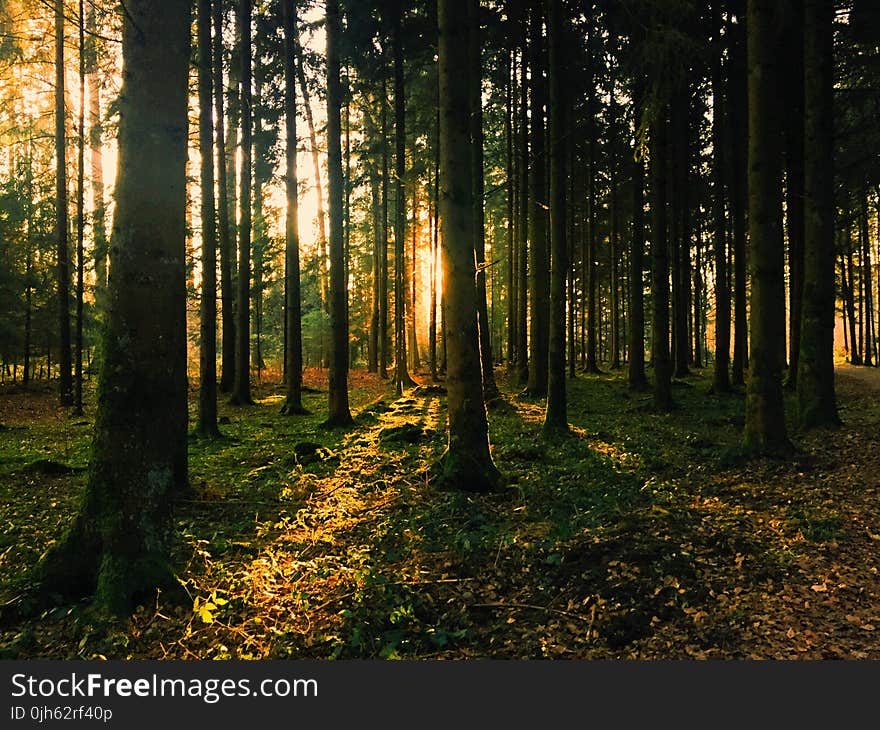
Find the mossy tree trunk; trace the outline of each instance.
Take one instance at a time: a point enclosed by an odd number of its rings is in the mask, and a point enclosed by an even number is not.
[[[749,134],[748,157],[749,220],[751,290],[750,303],[750,360],[747,390],[744,442],[747,448],[757,453],[783,453],[790,448],[785,423],[782,372],[784,366],[786,325],[785,312],[784,247],[782,229],[782,170],[778,73],[778,9],[774,0],[748,0],[748,48]]]
[[[348,397],[348,375],[349,359],[347,289],[345,275],[345,253],[343,223],[344,209],[344,193],[341,138],[342,134],[341,115],[343,93],[340,77],[341,22],[339,0],[328,0],[326,7],[327,47],[327,119],[329,238],[330,250],[330,308],[331,346],[329,367],[328,426],[345,426],[352,422]]]
[[[444,283],[447,293],[447,334],[448,448],[442,459],[439,487],[483,492],[497,487],[500,476],[492,461],[489,449],[487,416],[482,391],[474,256],[473,173],[469,118],[469,55],[460,51],[468,44],[468,0],[440,0],[438,4],[439,42],[441,168],[440,173],[440,215]]]
[[[804,287],[797,383],[798,417],[802,427],[828,426],[839,423],[835,393],[833,351],[835,303],[834,248],[834,188],[829,183],[833,178],[833,0],[806,0],[804,5],[805,137],[804,155],[805,210]]]
[[[160,14],[151,0],[129,0],[123,22],[123,85],[119,103],[119,174],[116,185],[112,259],[97,415],[89,478],[82,508],[61,541],[44,556],[38,568],[45,590],[71,595],[95,594],[97,604],[114,612],[127,611],[135,599],[174,579],[168,565],[173,529],[171,496],[187,482],[187,412],[185,290],[185,168],[187,137],[187,79],[190,45],[190,9],[187,0],[165,0]]]

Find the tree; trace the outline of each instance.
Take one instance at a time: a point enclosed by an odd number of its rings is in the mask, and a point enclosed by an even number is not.
[[[339,0],[328,0],[326,7],[327,51],[327,93],[328,193],[330,248],[330,307],[331,345],[329,375],[329,410],[327,426],[345,426],[352,422],[348,399],[348,373],[349,361],[347,287],[345,275],[345,256],[343,230],[343,181],[341,135],[341,110],[343,95],[340,79],[340,58],[341,30]]]
[[[79,40],[79,104],[77,154],[77,200],[76,204],[77,220],[76,269],[76,299],[74,385],[74,415],[83,415],[83,351],[84,283],[85,263],[84,259],[85,195],[85,89],[86,77],[85,54],[85,23],[84,0],[80,0],[78,24]]]
[[[239,20],[241,28],[241,148],[239,245],[238,286],[238,317],[237,330],[235,380],[230,402],[235,405],[249,405],[253,403],[250,380],[250,325],[251,229],[252,155],[253,151],[252,134],[252,67],[251,26],[252,0],[239,0]]]
[[[805,174],[805,246],[801,333],[797,380],[798,417],[801,425],[808,428],[838,424],[834,376],[833,347],[835,300],[834,193],[832,185],[834,164],[833,103],[833,0],[807,0],[804,4],[804,67],[805,115],[804,152]]]
[[[187,79],[190,45],[189,3],[185,0],[165,0],[160,14],[151,0],[128,0],[123,18],[123,88],[120,96],[119,173],[116,186],[112,265],[91,468],[83,506],[61,541],[42,558],[39,570],[44,590],[70,595],[84,595],[94,590],[97,605],[118,613],[128,610],[134,599],[174,580],[168,563],[173,532],[172,495],[187,483],[187,409],[185,305],[185,169],[187,134]]]
[[[199,115],[199,140],[201,163],[202,283],[201,287],[199,384],[198,432],[204,436],[215,437],[219,435],[217,420],[216,324],[217,308],[216,304],[217,284],[217,230],[214,194],[214,157],[212,111],[213,100],[211,13],[212,0],[199,0],[197,16],[198,51]]]
[[[750,304],[750,361],[747,391],[744,443],[747,448],[758,453],[782,453],[789,449],[785,420],[782,377],[785,355],[785,311],[784,252],[782,231],[781,150],[779,129],[777,28],[778,20],[776,4],[770,0],[748,0],[748,113],[749,123],[748,172],[751,293]]]
[[[302,403],[302,345],[298,202],[297,157],[296,88],[295,70],[297,27],[295,2],[285,0],[282,4],[282,19],[285,43],[284,48],[285,113],[286,133],[286,175],[285,180],[287,203],[285,224],[286,330],[287,334],[285,355],[287,378],[287,393],[282,412],[289,415],[306,413]]]
[[[73,386],[71,372],[70,281],[68,241],[68,199],[66,165],[65,84],[64,37],[64,0],[55,0],[55,43],[56,47],[55,66],[56,79],[55,94],[56,181],[56,229],[55,233],[57,246],[57,288],[59,311],[59,389],[61,406],[70,406],[73,402]]]
[[[438,0],[441,165],[440,174],[440,208],[443,279],[447,294],[446,304],[447,334],[448,447],[442,459],[438,482],[441,487],[480,492],[491,490],[498,485],[501,478],[490,456],[487,417],[482,395],[473,240],[474,231],[472,171],[469,126],[468,56],[460,51],[467,46],[468,35],[467,12],[468,0]]]
[[[647,380],[645,372],[644,325],[644,284],[643,280],[644,236],[644,164],[639,146],[638,136],[643,110],[643,102],[644,90],[640,81],[637,79],[633,81],[633,92],[635,139],[632,173],[633,216],[632,223],[633,229],[630,256],[629,288],[630,294],[630,307],[628,381],[630,389],[638,391],[647,389]]]
[[[550,229],[551,251],[549,343],[548,394],[546,413],[543,427],[544,433],[567,432],[565,337],[566,313],[566,275],[568,266],[566,232],[566,194],[567,180],[566,159],[567,145],[565,79],[564,59],[566,54],[565,43],[566,39],[561,6],[562,0],[549,0],[548,27],[549,64],[550,198]]]
[[[530,88],[531,101],[530,136],[532,147],[530,188],[529,243],[529,343],[527,392],[534,396],[545,396],[547,392],[547,379],[549,336],[549,298],[548,217],[544,111],[546,100],[546,84],[544,79],[545,51],[543,40],[543,1],[531,4],[530,33],[530,65],[531,69]]]
[[[653,313],[652,348],[652,358],[654,370],[654,405],[658,410],[667,411],[672,408],[671,378],[672,374],[669,339],[669,264],[667,230],[667,193],[666,170],[668,128],[667,111],[664,107],[657,111],[652,124],[650,158],[652,197],[652,231],[651,254],[653,262],[652,275]]]
[[[395,241],[394,256],[395,267],[394,290],[395,364],[395,387],[398,394],[415,385],[407,369],[407,358],[405,325],[406,321],[405,237],[406,217],[406,117],[403,36],[403,0],[393,0],[392,37],[394,103],[396,202],[394,225],[394,237]]]
[[[223,28],[221,0],[215,0],[212,7],[214,32],[213,71],[214,76],[216,140],[217,156],[217,173],[219,208],[218,222],[220,257],[222,346],[221,359],[221,377],[218,389],[225,394],[231,392],[235,379],[235,321],[233,285],[234,237],[230,219],[234,217],[234,205],[230,206],[229,179],[225,157],[226,149],[223,76]]]
[[[715,280],[715,354],[712,389],[717,393],[730,391],[730,332],[731,314],[730,291],[728,285],[724,183],[725,179],[725,151],[723,137],[724,101],[722,63],[720,0],[715,0],[712,7],[713,30],[716,35],[712,71],[713,112],[712,123],[713,167],[713,221]]]

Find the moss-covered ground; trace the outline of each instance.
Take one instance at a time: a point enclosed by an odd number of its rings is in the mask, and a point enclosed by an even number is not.
[[[540,438],[543,403],[521,397],[498,370],[507,406],[490,411],[491,449],[507,485],[498,493],[482,496],[433,489],[428,474],[444,448],[444,393],[428,384],[397,398],[387,384],[364,372],[353,373],[351,398],[357,425],[350,430],[325,430],[324,373],[310,370],[305,404],[312,416],[282,416],[280,387],[260,386],[253,408],[221,407],[223,439],[190,441],[192,494],[176,504],[177,546],[174,560],[187,600],[156,593],[125,621],[102,620],[84,603],[63,603],[31,616],[21,608],[20,583],[75,510],[83,488],[94,412],[71,419],[48,390],[6,387],[0,395],[0,656],[32,658],[502,658],[880,658],[880,373],[842,365],[837,375],[843,427],[804,435],[792,430],[795,448],[785,460],[749,460],[739,447],[743,422],[743,394],[713,396],[702,373],[674,384],[677,407],[670,415],[653,412],[649,395],[630,393],[621,374],[582,375],[569,383],[570,436],[549,441]]]

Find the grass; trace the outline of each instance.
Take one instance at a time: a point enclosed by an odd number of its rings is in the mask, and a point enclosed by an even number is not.
[[[493,456],[506,478],[506,490],[490,495],[438,492],[428,482],[429,469],[445,448],[443,395],[417,391],[397,400],[379,380],[359,376],[351,396],[357,424],[351,431],[322,429],[326,394],[306,393],[307,416],[280,416],[281,392],[266,386],[250,409],[222,408],[224,438],[190,441],[190,477],[197,496],[177,505],[178,546],[175,560],[193,604],[174,604],[160,595],[126,622],[99,626],[84,605],[60,607],[41,621],[3,628],[8,655],[33,657],[352,658],[724,657],[810,655],[820,649],[791,637],[791,625],[825,621],[814,599],[835,597],[853,615],[870,610],[866,598],[832,586],[865,580],[863,552],[875,547],[853,525],[880,534],[868,502],[859,502],[859,473],[842,478],[841,443],[864,438],[880,414],[868,408],[850,431],[799,439],[801,454],[791,461],[745,461],[740,454],[743,395],[712,396],[702,374],[675,383],[676,409],[668,415],[653,412],[648,394],[631,394],[617,374],[581,376],[569,383],[570,436],[547,441],[540,436],[543,403],[517,396],[499,370],[504,395],[514,407],[489,414]],[[85,478],[81,472],[47,475],[32,466],[42,460],[80,467],[87,463],[89,428],[74,425],[39,395],[4,395],[0,435],[2,518],[13,530],[0,546],[0,577],[8,583],[45,548],[74,509]],[[845,657],[865,652],[864,636],[838,640]],[[769,628],[762,623],[770,604],[790,625]],[[860,577],[832,581],[845,568]]]

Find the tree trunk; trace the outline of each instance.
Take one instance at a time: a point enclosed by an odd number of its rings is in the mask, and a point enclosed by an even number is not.
[[[863,184],[859,197],[859,238],[861,242],[862,279],[864,283],[863,291],[864,313],[864,333],[863,364],[870,367],[873,363],[873,283],[870,239],[867,206],[867,186]]]
[[[95,302],[98,315],[102,316],[106,304],[107,264],[108,253],[105,217],[101,105],[100,98],[101,86],[97,60],[97,23],[94,3],[90,3],[86,18],[89,33],[85,40],[87,77],[89,100],[88,114],[90,158],[90,173],[93,201],[92,220],[93,254],[95,270]]]
[[[388,206],[389,184],[389,157],[387,111],[387,87],[385,76],[387,65],[383,60],[382,69],[380,126],[381,146],[381,225],[378,244],[380,249],[379,312],[379,342],[380,346],[379,365],[379,374],[382,379],[387,379],[390,351],[388,285]]]
[[[598,163],[597,158],[597,131],[593,65],[594,61],[594,36],[596,31],[592,24],[595,21],[591,18],[587,33],[587,68],[588,66],[586,119],[587,131],[587,202],[588,210],[587,245],[583,270],[587,291],[586,349],[585,354],[585,371],[589,373],[599,373],[597,358],[598,332],[599,324],[598,320],[597,223],[596,209],[597,205],[596,180]]]
[[[833,0],[807,0],[804,4],[804,69],[805,73],[804,190],[805,235],[804,244],[804,290],[797,380],[798,414],[800,425],[807,428],[838,424],[833,360],[835,305],[834,188],[827,183],[834,179],[833,88],[834,79],[833,34]]]
[[[749,145],[748,150],[749,221],[751,285],[750,313],[751,351],[747,392],[744,443],[747,448],[758,453],[786,453],[790,448],[786,430],[783,396],[782,373],[785,357],[785,296],[782,221],[781,160],[778,99],[777,10],[774,0],[748,0]]]
[[[714,288],[715,296],[715,342],[712,389],[716,394],[730,391],[731,302],[728,281],[724,184],[726,180],[724,123],[725,117],[725,95],[723,87],[721,32],[721,0],[715,0],[712,7],[713,29],[716,35],[713,51],[712,84],[713,107],[712,126],[713,166],[713,196],[712,200],[715,276]]]
[[[330,232],[330,304],[331,346],[329,370],[328,426],[345,426],[352,422],[349,406],[348,391],[349,344],[348,339],[347,284],[345,277],[345,261],[343,219],[343,201],[344,197],[341,138],[341,111],[343,93],[340,81],[340,61],[341,27],[339,0],[328,0],[326,6],[327,52],[327,128],[328,199]]]
[[[448,399],[448,448],[442,459],[438,487],[481,492],[491,490],[499,484],[500,476],[492,461],[489,449],[487,416],[482,394],[473,239],[474,233],[472,162],[469,122],[469,58],[461,50],[468,43],[467,0],[438,0],[439,42],[441,165],[440,209],[444,281],[448,296],[447,301],[448,330],[447,335],[448,359],[447,383]]]
[[[396,203],[394,227],[395,247],[395,275],[394,286],[395,313],[395,387],[398,394],[415,385],[407,369],[406,335],[405,331],[406,321],[405,303],[406,299],[405,253],[406,197],[405,187],[406,165],[406,150],[405,99],[403,53],[402,22],[403,5],[395,0],[394,7],[393,30],[394,103],[396,184]]]
[[[366,162],[367,174],[369,179],[372,223],[372,248],[370,262],[371,295],[368,340],[368,372],[379,373],[379,363],[380,335],[379,329],[380,317],[380,277],[381,273],[380,256],[380,232],[382,225],[379,164],[372,155]],[[365,111],[364,116],[366,139],[373,149],[381,142],[371,113]]]
[[[185,292],[185,169],[187,134],[187,84],[190,32],[189,3],[184,0],[165,0],[160,14],[151,0],[128,0],[123,18],[123,87],[120,95],[119,166],[115,197],[113,274],[110,283],[103,361],[90,473],[83,505],[64,537],[42,558],[39,569],[45,591],[80,596],[94,591],[97,604],[119,614],[128,610],[135,599],[154,595],[156,587],[177,584],[168,562],[173,533],[172,494],[187,481],[187,410]]]
[[[636,136],[633,160],[632,187],[633,225],[629,277],[630,311],[628,378],[629,389],[639,391],[646,389],[647,381],[645,372],[644,327],[644,286],[643,279],[645,238],[644,233],[644,164],[638,146],[638,131],[640,127],[643,110],[643,89],[638,78],[633,84],[634,124]]]
[[[202,436],[215,437],[219,435],[217,420],[216,345],[216,253],[217,243],[214,192],[214,158],[212,112],[213,93],[211,20],[212,16],[212,0],[199,0],[197,21],[198,47],[199,141],[201,168],[202,283],[201,288],[200,331],[200,376],[198,421],[197,430]]]
[[[249,405],[253,403],[251,392],[250,373],[250,306],[252,195],[252,103],[251,24],[252,0],[240,0],[239,9],[241,32],[241,147],[239,244],[238,289],[238,320],[236,348],[236,361],[234,389],[230,401],[233,405]]]
[[[786,223],[788,242],[789,292],[789,367],[786,385],[789,389],[795,389],[797,380],[804,280],[804,228],[805,224],[804,203],[804,125],[805,121],[804,96],[804,65],[803,10],[798,3],[793,3],[788,28],[787,49],[785,55],[790,64],[786,71],[788,75],[784,91],[787,117],[785,132]],[[833,259],[831,273],[833,278]]]
[[[73,402],[73,388],[71,370],[70,283],[70,266],[68,246],[68,217],[65,109],[64,12],[63,0],[55,0],[55,70],[56,74],[55,103],[56,179],[56,217],[57,291],[59,310],[59,384],[60,402],[62,406],[70,406]]]
[[[747,152],[748,122],[746,114],[749,101],[747,92],[745,50],[745,23],[739,23],[735,26],[729,26],[731,41],[730,54],[731,58],[729,77],[730,82],[729,101],[729,129],[732,163],[730,191],[733,234],[734,287],[734,347],[731,376],[731,383],[736,386],[744,386],[748,355],[747,277],[746,217],[748,202],[747,177]]]
[[[235,378],[235,320],[232,267],[235,254],[234,234],[230,231],[230,219],[234,217],[234,205],[230,213],[229,189],[226,160],[226,139],[224,125],[223,40],[222,1],[214,0],[212,11],[214,29],[213,52],[213,74],[216,135],[218,191],[219,204],[218,213],[219,233],[222,342],[220,392],[229,393],[232,389]]]
[[[480,21],[480,0],[469,0],[468,6],[470,31],[468,48],[471,72],[469,76],[471,109],[470,124],[474,190],[473,201],[475,254],[477,269],[476,285],[477,289],[478,320],[483,392],[486,403],[491,403],[499,398],[500,394],[495,380],[487,296],[485,249],[484,169],[482,91],[482,43]]]
[[[549,337],[547,405],[543,429],[545,435],[568,432],[566,393],[566,276],[568,269],[566,231],[566,198],[567,178],[566,159],[567,141],[565,87],[566,30],[563,24],[562,0],[549,0],[548,29],[549,63],[548,68],[549,88],[550,184],[550,230],[551,252]]]
[[[77,273],[76,288],[76,300],[74,396],[74,415],[83,415],[83,338],[84,274],[85,174],[84,170],[85,160],[85,88],[86,82],[85,49],[84,0],[80,0],[78,29],[79,33],[79,106],[77,160],[77,233],[76,266]]]
[[[295,51],[298,35],[295,3],[285,3],[282,8],[282,20],[284,36],[284,61],[286,146],[285,150],[286,168],[285,184],[286,194],[285,241],[286,340],[285,357],[287,377],[287,391],[282,413],[290,415],[306,413],[302,403],[302,344],[298,204],[297,154],[298,140],[297,131],[296,86]]]
[[[669,267],[667,229],[667,142],[668,132],[667,109],[662,107],[653,123],[651,139],[652,226],[651,252],[653,261],[652,280],[653,310],[652,355],[654,371],[654,406],[661,411],[669,411],[672,407],[671,379],[672,369],[669,347]]]
[[[518,243],[517,298],[517,383],[522,386],[527,385],[529,371],[528,320],[528,228],[531,191],[529,181],[529,141],[528,70],[527,54],[528,42],[528,25],[527,12],[522,12],[522,47],[520,69],[520,132],[519,157],[520,163]]]

